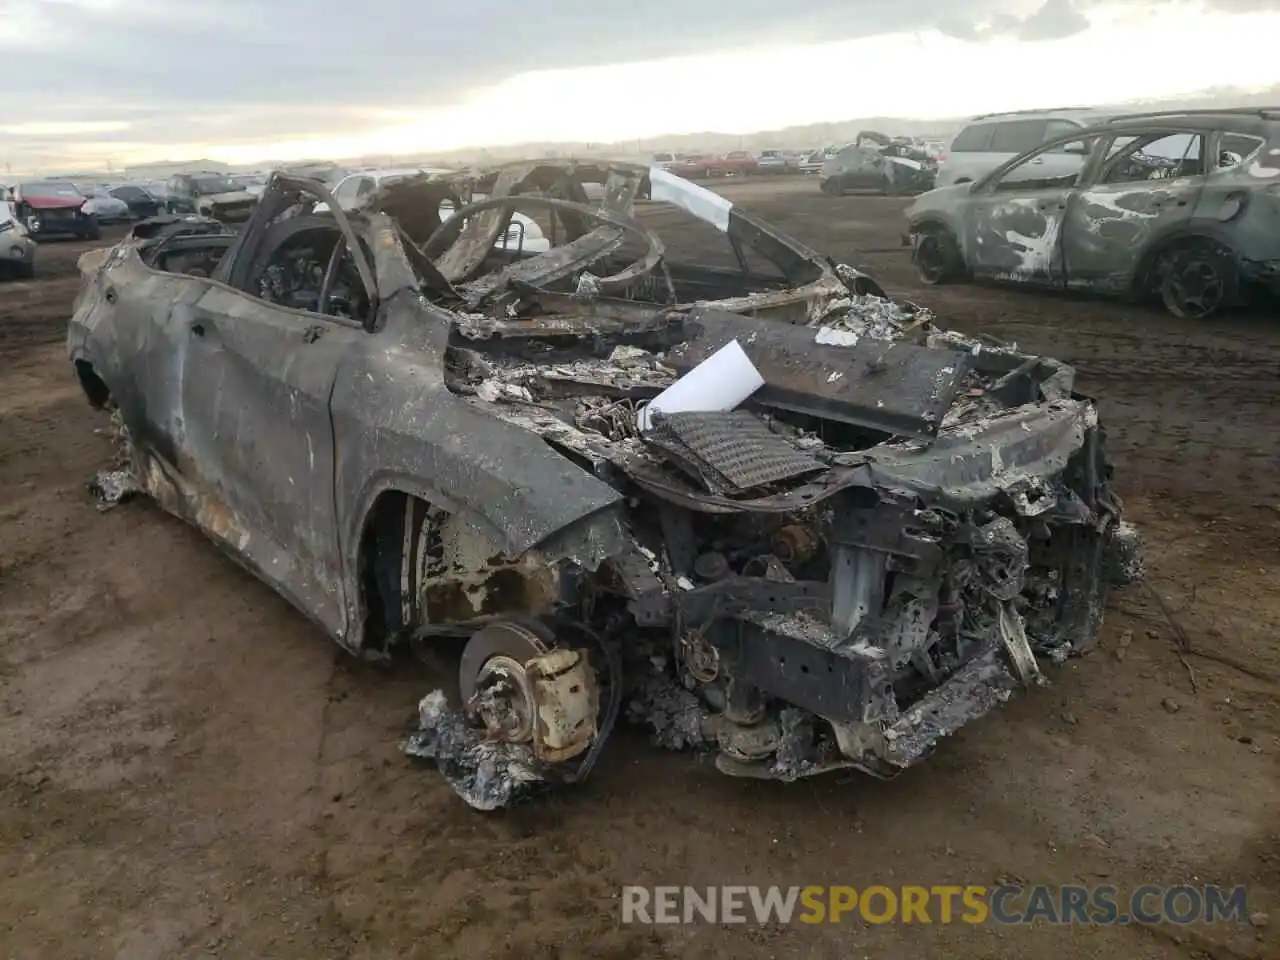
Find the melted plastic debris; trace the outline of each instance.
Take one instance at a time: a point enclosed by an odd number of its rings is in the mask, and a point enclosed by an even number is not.
[[[654,673],[647,676],[632,693],[627,706],[627,718],[637,724],[648,727],[652,730],[651,739],[654,744],[665,749],[680,750],[705,746],[710,742],[704,732],[703,725],[707,714],[700,700],[690,691],[678,685],[667,676]]]
[[[432,761],[456,793],[469,805],[477,810],[490,811],[508,806],[537,792],[545,783],[531,750],[528,746],[488,741],[481,730],[471,725],[461,713],[451,708],[443,691],[435,690],[425,696],[419,704],[419,728],[402,743],[401,750],[408,755]]]
[[[104,509],[114,506],[144,492],[143,487],[138,483],[131,470],[126,469],[100,470],[88,484],[88,491],[100,500]]]
[[[112,468],[98,472],[87,485],[89,493],[101,501],[98,510],[105,511],[138,495],[145,493],[145,489],[136,477],[132,468],[132,444],[128,428],[124,425],[121,413],[118,409],[111,413],[111,435],[116,444]]]

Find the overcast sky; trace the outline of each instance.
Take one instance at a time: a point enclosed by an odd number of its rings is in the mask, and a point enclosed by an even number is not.
[[[639,4],[562,0],[0,0],[0,68],[5,96],[0,121],[0,160],[14,167],[123,164],[151,159],[209,157],[240,163],[256,159],[427,150],[544,139],[604,141],[710,129],[733,132],[875,115],[942,117],[988,110],[1181,94],[1214,86],[1280,83],[1280,61],[1270,55],[1280,31],[1280,0],[1205,0],[1193,3],[1079,0],[651,0]]]

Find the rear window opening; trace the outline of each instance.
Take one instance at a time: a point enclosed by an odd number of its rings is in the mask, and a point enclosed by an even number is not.
[[[971,125],[963,130],[955,139],[951,145],[950,152],[954,153],[973,152],[982,152],[988,150],[994,131],[995,124],[984,123]]]

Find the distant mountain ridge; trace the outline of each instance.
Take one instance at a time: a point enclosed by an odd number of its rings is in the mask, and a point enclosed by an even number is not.
[[[494,162],[533,156],[641,156],[657,152],[718,153],[736,149],[802,149],[852,141],[861,130],[876,130],[892,136],[953,137],[972,115],[938,120],[928,120],[894,117],[866,117],[762,131],[742,135],[711,131],[606,143],[546,141],[391,156],[383,155],[341,158],[335,161],[345,166],[399,165],[416,163],[449,165]],[[1121,112],[1138,112],[1149,109],[1201,109],[1230,106],[1280,106],[1280,83],[1261,90],[1244,90],[1237,88],[1214,88],[1182,97],[1135,101],[1101,106]],[[125,174],[132,179],[161,179],[175,173],[205,171],[269,170],[286,164],[266,158],[256,163],[234,166],[207,159],[188,161],[163,161],[127,167]],[[290,161],[287,166],[300,166],[312,161]],[[331,158],[316,158],[317,163]]]

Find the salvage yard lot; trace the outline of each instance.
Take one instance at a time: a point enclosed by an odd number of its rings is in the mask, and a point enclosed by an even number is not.
[[[439,682],[428,668],[406,665],[389,672],[354,662],[287,605],[179,522],[140,502],[99,514],[84,483],[113,456],[104,419],[89,409],[61,352],[81,244],[42,247],[35,281],[0,285],[0,818],[0,941],[6,956],[26,958],[325,957],[865,957],[1040,958],[1275,957],[1280,950],[1280,598],[1280,323],[1241,316],[1198,327],[1151,309],[974,286],[918,288],[900,241],[903,202],[875,197],[826,198],[807,180],[730,184],[723,192],[807,243],[867,270],[892,292],[935,309],[943,325],[991,334],[1078,365],[1083,389],[1097,394],[1128,515],[1147,535],[1150,584],[1167,601],[1168,617],[1140,586],[1114,595],[1097,653],[1048,671],[1052,682],[966,729],[927,763],[890,783],[838,775],[789,785],[727,779],[693,756],[661,753],[628,729],[617,733],[587,785],[503,814],[481,815],[467,808],[438,776],[408,763],[395,746],[413,721],[417,699]],[[993,884],[1249,884],[1249,910],[1270,913],[1270,926],[1030,929],[958,926],[683,927],[656,930],[619,924],[623,884]]]

